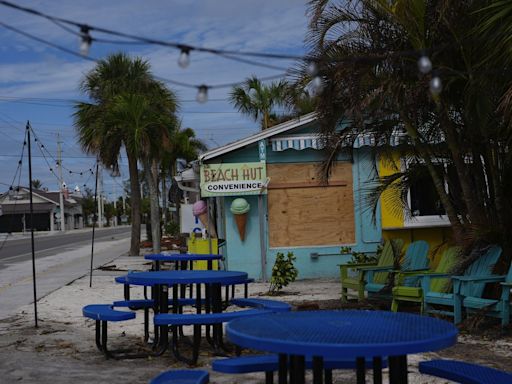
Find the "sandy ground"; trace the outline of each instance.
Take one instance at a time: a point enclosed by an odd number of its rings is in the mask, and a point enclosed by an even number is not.
[[[114,283],[114,277],[123,274],[128,270],[144,270],[150,266],[140,257],[121,257],[113,261],[110,270],[95,271],[91,289],[88,277],[80,278],[43,298],[38,303],[39,328],[34,327],[33,305],[26,306],[15,316],[0,321],[0,383],[21,383],[144,383],[162,371],[174,368],[186,368],[183,363],[179,363],[168,353],[156,358],[125,360],[105,360],[96,348],[94,342],[94,321],[82,317],[81,310],[84,305],[95,303],[107,303],[123,298],[123,286]],[[444,383],[448,381],[429,378],[416,372],[418,361],[439,357],[452,358],[475,362],[506,370],[512,370],[512,338],[510,329],[503,332],[498,325],[493,324],[476,335],[469,336],[463,329],[458,343],[454,347],[435,353],[412,355],[408,358],[411,383]],[[339,299],[339,280],[300,280],[290,285],[278,299],[292,303],[297,310],[342,308]],[[109,339],[112,347],[126,347],[143,346],[143,315],[139,312],[135,320],[109,325]],[[211,361],[218,356],[213,356],[208,345],[204,341],[197,368],[210,370],[210,383],[264,383],[264,374],[227,375],[211,371]],[[354,372],[334,371],[335,383],[355,382]],[[250,285],[250,296],[265,295],[269,284],[255,283]],[[142,295],[141,287],[133,287],[131,293],[133,298]]]

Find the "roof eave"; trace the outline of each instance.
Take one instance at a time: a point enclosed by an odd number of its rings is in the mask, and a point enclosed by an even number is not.
[[[241,148],[267,138],[290,130],[309,123],[317,119],[317,114],[313,112],[308,114],[307,114],[280,124],[253,135],[226,145],[221,147],[219,147],[204,153],[199,156],[199,160],[201,161],[209,160],[230,152]]]

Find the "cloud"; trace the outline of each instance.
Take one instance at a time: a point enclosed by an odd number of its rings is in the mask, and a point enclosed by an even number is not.
[[[242,2],[233,0],[153,0],[147,3],[136,0],[91,0],[86,2],[40,1],[19,0],[17,4],[37,9],[49,14],[106,28],[168,41],[176,41],[191,45],[233,50],[279,52],[301,55],[305,52],[303,41],[306,30],[305,3],[297,0],[246,0]],[[56,50],[0,27],[0,96],[21,97],[48,97],[74,99],[83,97],[78,91],[79,81],[94,64]],[[197,85],[202,84],[215,85],[242,81],[253,74],[262,77],[277,74],[281,72],[231,61],[214,55],[192,52],[190,66],[184,70],[177,66],[178,51],[160,46],[121,45],[93,43],[90,54],[101,59],[110,53],[122,50],[149,60],[155,75]],[[183,125],[194,129],[198,137],[211,147],[242,138],[259,131],[259,124],[237,113],[227,100],[200,104],[184,101],[181,106]],[[59,130],[65,139],[65,155],[77,156],[82,153],[76,142],[71,120],[71,109],[0,102],[0,129],[7,124],[1,120],[2,114],[13,119],[22,131],[27,118],[40,123],[36,128],[48,142],[49,150],[56,152],[54,133]],[[46,20],[0,6],[0,21],[73,50],[78,50],[79,37]],[[182,100],[195,100],[197,90],[169,85]],[[227,99],[230,88],[209,90],[209,99]],[[0,175],[9,175],[14,165],[14,160],[0,162]],[[79,168],[81,163],[85,168],[90,167],[90,160],[69,157],[66,161]],[[10,141],[7,146],[0,139],[0,154],[18,153]],[[254,60],[285,67],[292,65],[292,61],[258,59]],[[53,176],[36,176],[47,184],[54,183]],[[47,165],[43,163],[37,172],[48,173]],[[92,32],[94,37],[117,38]]]

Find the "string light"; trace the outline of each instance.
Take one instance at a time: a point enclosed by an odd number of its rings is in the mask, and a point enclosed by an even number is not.
[[[442,81],[440,77],[437,74],[433,76],[429,83],[429,87],[430,91],[433,96],[436,96],[440,94],[442,90]]]
[[[198,87],[198,92],[196,98],[196,100],[200,103],[205,103],[208,99],[208,88],[206,85],[202,85]]]
[[[319,76],[315,76],[312,81],[311,84],[313,88],[313,91],[318,94],[319,93],[322,91],[323,87],[323,81],[321,77]]]
[[[424,55],[422,55],[418,60],[417,66],[418,64],[418,70],[423,74],[428,74],[432,69],[432,63],[428,56]]]
[[[187,46],[181,46],[180,49],[180,54],[178,60],[178,65],[182,68],[184,69],[188,67],[190,63],[190,54],[191,48]]]
[[[318,67],[315,61],[310,61],[306,69],[307,74],[312,77],[315,77],[318,73]]]
[[[91,44],[92,44],[92,38],[90,35],[90,28],[87,26],[82,26],[80,32],[81,40],[80,49],[80,53],[84,56],[88,56]]]

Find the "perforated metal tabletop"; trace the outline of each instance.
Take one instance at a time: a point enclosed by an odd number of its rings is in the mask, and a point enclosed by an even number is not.
[[[380,311],[345,310],[347,311],[319,311],[276,313],[232,321],[227,326],[227,336],[234,343],[243,347],[277,353],[310,357],[317,356],[327,358],[348,358],[402,355],[443,349],[456,343],[458,329],[450,323],[434,318],[412,314]]]

